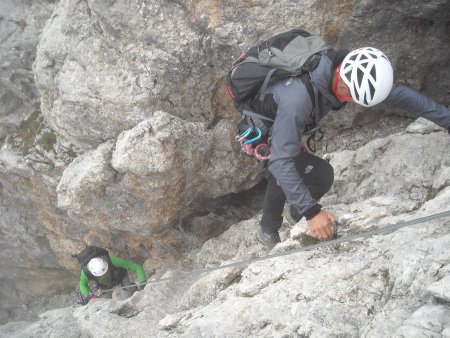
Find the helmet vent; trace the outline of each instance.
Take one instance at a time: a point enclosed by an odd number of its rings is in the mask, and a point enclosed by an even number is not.
[[[344,75],[348,82],[351,82],[351,72],[348,72],[344,74]]]
[[[371,81],[369,81],[368,84],[369,84],[370,98],[374,99],[373,98],[375,94],[375,89]]]
[[[359,67],[357,70],[357,74],[358,86],[361,87],[362,82],[364,74],[362,70]]]
[[[375,81],[376,81],[376,70],[375,66],[373,66],[370,72],[370,74]]]
[[[360,101],[359,100],[359,95],[358,91],[356,87],[356,85],[357,84],[353,83],[354,90],[354,94],[356,98],[356,100]]]

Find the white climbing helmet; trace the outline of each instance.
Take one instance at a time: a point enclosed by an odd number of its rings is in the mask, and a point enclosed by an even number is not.
[[[92,273],[93,276],[98,277],[102,276],[107,272],[108,268],[108,263],[104,259],[99,257],[95,257],[90,260],[87,266],[88,270]]]
[[[392,89],[393,81],[393,70],[390,62],[383,52],[377,49],[370,47],[363,47],[355,50],[349,53],[343,60],[340,70],[340,77],[349,88],[353,99],[357,103],[364,106],[369,107],[376,105],[386,99]]]

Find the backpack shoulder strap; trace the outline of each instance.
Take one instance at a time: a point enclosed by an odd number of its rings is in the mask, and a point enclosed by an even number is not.
[[[301,79],[305,85],[309,95],[313,104],[313,109],[312,113],[313,123],[315,125],[317,125],[319,121],[318,121],[320,114],[319,93],[318,89],[317,88],[314,84],[313,80],[311,76],[311,73],[305,73],[300,76]]]
[[[258,98],[260,101],[264,101],[264,98],[267,92],[267,88],[269,84],[269,82],[273,74],[277,69],[276,68],[272,68],[267,74],[261,87],[260,92]]]
[[[314,84],[313,86],[313,81],[310,73],[305,73],[300,76],[300,78],[305,85],[314,107],[318,106],[318,94],[319,96],[318,90]]]

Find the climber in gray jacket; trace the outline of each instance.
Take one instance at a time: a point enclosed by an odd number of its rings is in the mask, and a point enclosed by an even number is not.
[[[319,120],[331,110],[339,109],[347,102],[353,101],[368,108],[382,102],[414,113],[419,117],[423,117],[450,131],[450,110],[407,86],[393,83],[393,70],[388,58],[379,50],[369,47],[364,47],[339,56],[336,52],[323,53],[317,67],[311,74],[311,81],[319,93],[313,101],[303,80],[297,77],[288,78],[278,82],[268,88],[278,106],[275,121],[272,128],[272,147],[269,165],[269,178],[264,200],[263,214],[257,236],[260,242],[271,250],[280,240],[278,230],[283,220],[282,215],[286,198],[289,203],[291,216],[296,222],[304,216],[313,236],[321,240],[327,240],[333,238],[336,217],[322,208],[318,201],[331,187],[334,179],[334,171],[329,163],[309,153],[299,142],[316,114]]]

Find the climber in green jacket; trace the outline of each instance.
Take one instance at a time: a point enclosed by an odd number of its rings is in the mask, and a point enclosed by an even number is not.
[[[107,298],[112,298],[113,289],[116,288],[120,295],[120,298],[129,298],[136,290],[142,290],[146,282],[145,272],[142,266],[131,261],[115,256],[108,254],[91,258],[87,264],[83,268],[80,275],[80,288],[81,294],[86,304],[91,298],[90,294],[89,281],[94,280],[99,288],[100,289],[100,294],[96,294],[94,298],[98,297]],[[135,272],[140,283],[140,286],[133,285],[129,277],[127,269]],[[105,291],[101,291],[103,289],[107,289]]]

